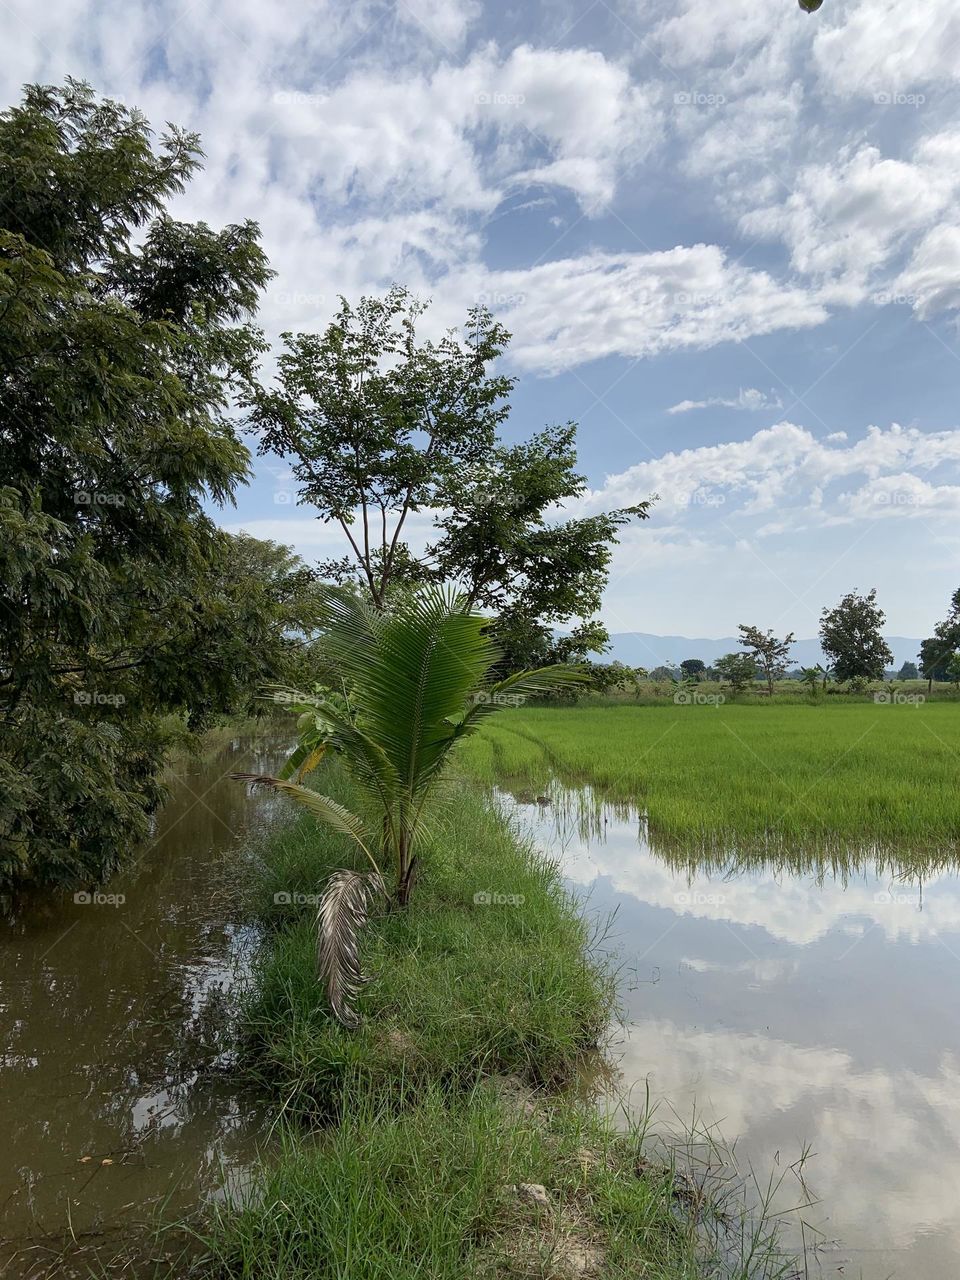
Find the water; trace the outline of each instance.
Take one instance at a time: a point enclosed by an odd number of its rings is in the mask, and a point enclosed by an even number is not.
[[[157,1250],[145,1244],[143,1227],[161,1210],[178,1217],[242,1178],[264,1136],[266,1119],[228,1076],[223,1048],[229,990],[248,965],[256,937],[244,923],[243,892],[250,837],[275,817],[277,802],[267,794],[252,797],[225,776],[230,770],[265,771],[275,767],[289,747],[288,734],[271,742],[261,731],[258,743],[239,737],[210,761],[180,763],[172,770],[170,799],[157,817],[152,837],[102,890],[110,901],[75,903],[72,893],[43,894],[2,930],[0,942],[0,1274],[17,1278],[79,1275],[143,1248],[151,1259]]]
[[[840,854],[832,866],[792,871],[763,864],[727,875],[712,855],[687,873],[649,843],[639,812],[554,786],[547,797],[501,797],[547,852],[559,857],[567,878],[601,917],[617,910],[608,944],[619,953],[627,1025],[614,1048],[627,1087],[642,1106],[647,1080],[654,1098],[666,1098],[682,1119],[693,1113],[719,1129],[758,1170],[786,1169],[808,1143],[811,1153],[803,1173],[821,1202],[804,1216],[824,1233],[807,1258],[808,1276],[872,1280],[954,1280],[960,1268],[960,875],[942,867],[922,880],[859,872]]]

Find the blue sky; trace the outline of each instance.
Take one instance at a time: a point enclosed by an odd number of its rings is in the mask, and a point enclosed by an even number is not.
[[[456,325],[474,301],[486,300],[515,334],[507,368],[521,377],[507,434],[520,437],[550,421],[579,420],[582,465],[591,489],[574,510],[592,511],[660,494],[653,519],[625,536],[617,552],[603,616],[611,629],[726,636],[742,621],[814,635],[821,607],[850,589],[876,586],[892,633],[927,635],[960,581],[960,430],[956,391],[960,383],[960,11],[953,0],[829,0],[812,16],[789,0],[608,0],[512,6],[468,0],[338,4],[251,0],[170,3],[7,0],[0,63],[4,101],[14,101],[24,80],[85,76],[101,91],[141,107],[157,127],[167,119],[201,131],[208,163],[174,211],[217,224],[256,217],[277,276],[264,300],[261,321],[269,334],[324,325],[342,293],[354,298],[400,280],[432,299],[431,325]],[[264,461],[224,523],[294,544],[309,560],[341,551],[334,535],[298,506],[283,465]]]

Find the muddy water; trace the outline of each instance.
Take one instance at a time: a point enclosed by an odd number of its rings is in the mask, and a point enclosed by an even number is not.
[[[923,877],[857,870],[840,854],[831,866],[809,866],[802,858],[738,868],[713,856],[683,871],[669,852],[650,847],[639,812],[555,787],[540,801],[502,798],[545,850],[559,857],[568,879],[601,917],[617,910],[607,944],[619,953],[627,1026],[615,1046],[625,1085],[642,1105],[646,1083],[684,1119],[696,1108],[702,1124],[714,1124],[758,1170],[784,1169],[810,1144],[804,1176],[821,1203],[804,1214],[823,1233],[807,1254],[807,1276],[871,1280],[952,1280],[960,1275],[960,873],[942,868]]]
[[[256,799],[225,776],[232,769],[267,771],[283,758],[289,739],[260,734],[230,742],[211,761],[178,763],[171,771],[169,801],[157,816],[151,838],[101,891],[101,900],[75,901],[73,894],[45,895],[0,932],[0,1275],[15,1277],[89,1275],[87,1269],[139,1250],[143,1229],[161,1207],[168,1216],[181,1216],[241,1177],[264,1136],[264,1118],[222,1070],[230,989],[243,974],[256,939],[244,924],[243,893],[251,840],[267,823],[283,819],[269,796]]]

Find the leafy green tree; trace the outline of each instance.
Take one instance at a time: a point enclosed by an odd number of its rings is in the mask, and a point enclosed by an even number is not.
[[[753,657],[746,653],[730,653],[716,660],[714,666],[720,677],[731,689],[734,695],[738,694],[754,682],[757,677],[757,666]]]
[[[798,0],[799,7],[804,11],[808,13],[814,13],[822,6],[823,0]]]
[[[675,669],[669,667],[665,665],[659,665],[650,672],[650,679],[655,682],[660,683],[674,681],[678,678],[679,668]]]
[[[882,678],[886,667],[893,661],[893,655],[882,634],[885,615],[876,602],[876,590],[872,589],[867,595],[858,595],[854,592],[847,593],[833,609],[824,609],[821,615],[820,636],[821,646],[831,663],[837,681],[864,681]]]
[[[897,674],[897,678],[903,681],[919,679],[919,672],[916,664],[906,660],[902,665]]]
[[[757,627],[741,624],[738,629],[741,633],[741,645],[754,662],[767,681],[769,694],[773,694],[774,681],[782,678],[787,668],[790,648],[794,641],[793,633],[788,634],[783,641],[777,639],[772,631],[764,632]]]
[[[397,286],[384,297],[363,297],[355,307],[343,299],[337,316],[322,334],[285,334],[276,385],[267,389],[252,378],[246,394],[250,424],[259,435],[260,447],[290,461],[302,502],[342,529],[350,554],[322,567],[335,581],[359,580],[377,607],[385,607],[392,591],[425,582],[457,581],[470,602],[498,615],[497,636],[507,666],[563,660],[604,649],[607,632],[591,615],[598,610],[617,530],[633,518],[646,518],[648,502],[614,512],[557,522],[549,513],[561,502],[581,496],[587,483],[576,471],[576,427],[572,424],[544,429],[522,444],[506,447],[498,437],[515,380],[490,371],[509,341],[509,333],[482,307],[471,309],[462,336],[453,330],[436,343],[418,338],[417,323],[425,307]],[[429,512],[439,537],[419,561],[404,541],[411,516]],[[573,618],[588,619],[568,636],[553,630]]]
[[[816,694],[822,672],[819,666],[802,668],[800,676],[801,681],[807,685],[812,697]]]
[[[703,679],[706,672],[706,666],[701,659],[688,659],[681,662],[680,667],[684,675],[696,681]]]
[[[313,696],[289,691],[292,708],[300,714],[308,757],[300,765],[300,771],[324,749],[338,753],[364,801],[360,814],[352,813],[333,800],[283,776],[233,774],[255,786],[268,786],[288,795],[326,825],[350,837],[369,865],[369,871],[335,871],[321,897],[317,915],[319,972],[335,1016],[346,1025],[357,1025],[352,1003],[363,980],[357,957],[357,935],[375,898],[390,897],[398,908],[408,905],[418,862],[428,842],[428,823],[441,792],[453,748],[491,713],[584,678],[576,669],[558,667],[492,678],[501,656],[487,633],[488,619],[470,611],[467,600],[436,588],[415,592],[380,610],[349,587],[326,592],[322,649],[326,661],[346,693],[345,703],[321,692]]]
[[[948,678],[955,688],[960,689],[960,651],[956,651],[950,658],[946,666],[946,673]]]
[[[236,372],[250,362],[258,341],[246,321],[269,274],[254,222],[214,230],[171,220],[164,205],[192,176],[201,157],[196,136],[171,128],[155,145],[144,117],[119,103],[98,100],[88,86],[69,80],[63,87],[29,86],[20,105],[0,114],[0,636],[0,888],[22,881],[98,876],[147,830],[147,814],[160,798],[157,774],[163,748],[162,713],[183,709],[196,720],[235,703],[259,663],[243,650],[244,634],[261,644],[265,634],[258,620],[250,637],[253,597],[223,588],[232,544],[205,512],[208,502],[224,504],[247,475],[248,455],[228,421]]]
[[[928,681],[928,689],[932,688],[933,680],[943,681],[948,679],[946,667],[955,650],[960,649],[960,588],[951,597],[950,609],[946,618],[935,626],[933,636],[922,642],[919,656],[921,673]]]

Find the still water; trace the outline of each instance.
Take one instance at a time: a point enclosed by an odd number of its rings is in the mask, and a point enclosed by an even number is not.
[[[873,1280],[953,1280],[960,1275],[960,874],[941,865],[928,877],[852,869],[841,854],[818,867],[801,858],[725,866],[715,855],[679,870],[675,856],[651,846],[639,812],[556,786],[544,797],[500,797],[546,852],[559,858],[566,877],[600,918],[616,912],[606,942],[623,966],[621,987],[626,1025],[613,1048],[626,1087],[642,1107],[646,1083],[683,1118],[693,1113],[719,1129],[758,1170],[787,1167],[810,1145],[804,1176],[820,1202],[804,1215],[823,1233],[806,1260],[809,1276]]]
[[[256,940],[243,905],[244,870],[255,835],[278,816],[270,795],[253,796],[226,776],[231,770],[268,771],[287,754],[289,734],[273,741],[261,732],[257,740],[238,738],[205,762],[179,762],[171,771],[169,800],[157,817],[151,838],[102,889],[102,901],[75,902],[73,893],[46,894],[1,928],[0,941],[0,1275],[22,1278],[85,1276],[141,1248],[144,1227],[160,1209],[176,1218],[242,1177],[265,1133],[265,1118],[222,1069],[228,993],[246,969]]]

